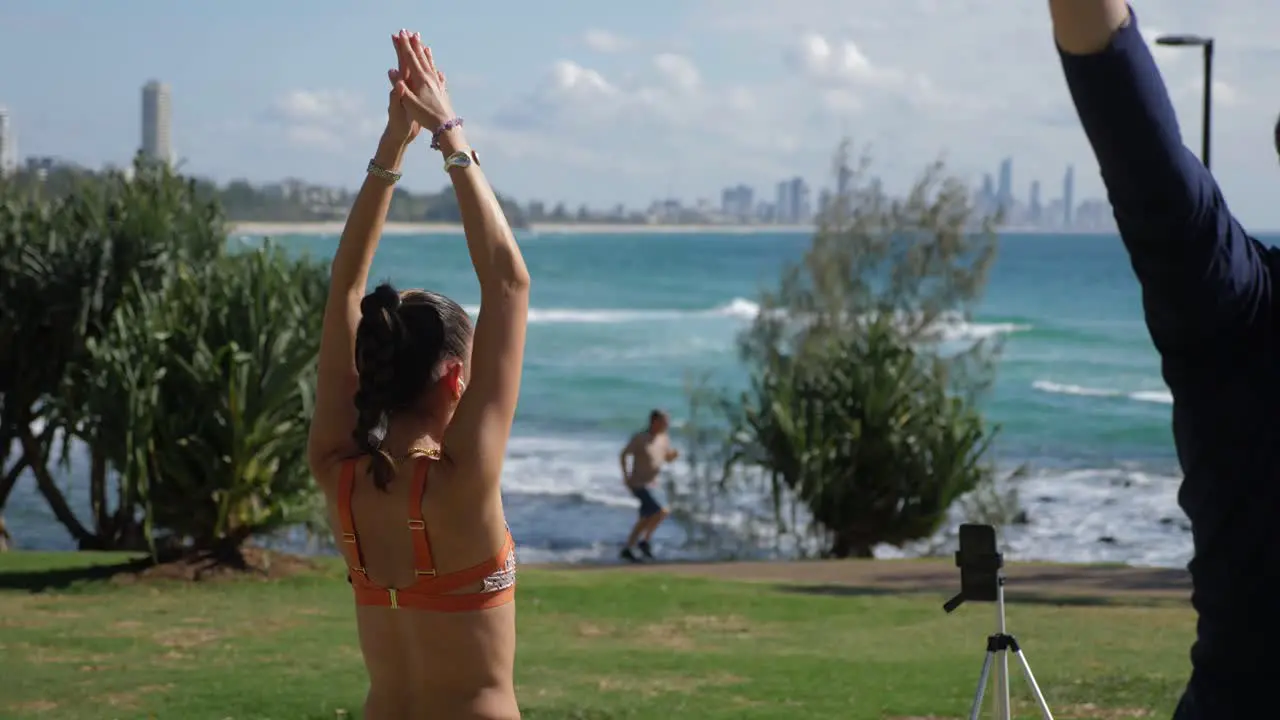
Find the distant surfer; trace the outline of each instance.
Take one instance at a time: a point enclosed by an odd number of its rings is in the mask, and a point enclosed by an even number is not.
[[[640,562],[644,559],[653,559],[650,542],[654,533],[669,514],[669,510],[656,499],[654,493],[661,470],[665,465],[678,457],[678,452],[671,447],[668,431],[670,422],[666,412],[655,409],[650,414],[647,428],[633,435],[620,454],[620,461],[624,483],[628,489],[639,502],[639,516],[620,555],[623,559],[633,562]],[[634,549],[638,549],[643,558],[635,554]]]

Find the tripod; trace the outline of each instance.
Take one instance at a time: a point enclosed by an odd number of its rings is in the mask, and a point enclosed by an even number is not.
[[[994,528],[983,525],[962,525],[960,535],[960,551],[956,553],[956,561],[962,575],[962,591],[944,605],[944,611],[951,613],[967,600],[994,602],[996,610],[996,632],[987,638],[985,655],[968,720],[979,720],[986,690],[992,675],[992,666],[995,665],[995,711],[997,720],[1011,720],[1008,655],[1010,651],[1018,660],[1044,720],[1054,720],[1051,711],[1016,638],[1007,632],[1004,595],[1003,556],[995,550]],[[977,541],[986,551],[973,552],[967,547],[966,538]]]

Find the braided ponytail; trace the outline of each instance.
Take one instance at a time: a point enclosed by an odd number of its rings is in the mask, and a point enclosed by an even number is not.
[[[446,358],[463,358],[468,355],[472,331],[470,320],[463,307],[443,295],[421,290],[408,291],[402,295],[392,285],[383,283],[361,300],[361,319],[356,330],[355,357],[359,383],[354,402],[358,415],[353,437],[360,452],[370,457],[370,468],[375,486],[385,491],[397,473],[395,459],[382,446],[390,420],[395,414],[413,409],[428,386],[438,378],[437,370]]]
[[[400,296],[390,284],[383,284],[361,301],[362,317],[356,331],[356,364],[359,380],[359,386],[354,400],[358,415],[353,437],[361,452],[370,456],[370,465],[375,487],[385,491],[395,475],[396,465],[393,457],[381,447],[390,413],[396,404],[398,349],[404,333],[398,314]]]

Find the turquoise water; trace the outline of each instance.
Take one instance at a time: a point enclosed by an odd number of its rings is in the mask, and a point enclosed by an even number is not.
[[[723,384],[741,380],[732,340],[754,314],[757,289],[776,280],[783,263],[798,257],[808,242],[807,235],[733,234],[539,235],[522,236],[522,247],[534,281],[524,387],[504,479],[507,511],[526,560],[611,558],[634,515],[633,503],[620,486],[617,456],[620,446],[654,406],[668,408],[677,420],[685,413],[684,383],[688,372],[711,372]],[[1032,522],[1010,532],[1011,553],[1026,558],[1121,561],[1177,566],[1189,559],[1190,538],[1175,500],[1178,472],[1170,436],[1170,400],[1141,317],[1139,291],[1120,241],[1112,236],[1005,236],[987,293],[973,322],[949,328],[954,338],[1002,336],[1005,342],[997,383],[987,402],[989,418],[1003,427],[997,452],[1006,466],[1029,462],[1033,473],[1020,488]],[[375,261],[373,278],[443,291],[469,307],[479,299],[462,236],[386,237]],[[10,525],[25,545],[64,546],[67,540],[24,481],[11,502]],[[278,238],[290,251],[328,258],[336,246],[336,236]],[[675,553],[682,535],[673,525],[659,533],[660,547]],[[74,467],[68,479],[74,486],[81,470]]]

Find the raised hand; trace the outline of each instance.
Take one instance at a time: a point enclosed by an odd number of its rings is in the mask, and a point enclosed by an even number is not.
[[[408,85],[412,76],[409,63],[407,46],[402,45],[397,39],[406,32],[402,29],[398,34],[392,35],[393,46],[397,54],[397,67],[388,70],[388,78],[391,84],[391,90],[388,109],[387,136],[399,140],[402,144],[406,145],[416,138],[422,127],[405,107],[401,100],[408,91]]]
[[[436,133],[450,123],[457,121],[447,91],[447,81],[444,73],[437,69],[431,51],[422,44],[420,34],[402,31],[393,37],[402,64],[399,78],[395,80],[401,105],[410,117],[429,132]]]

